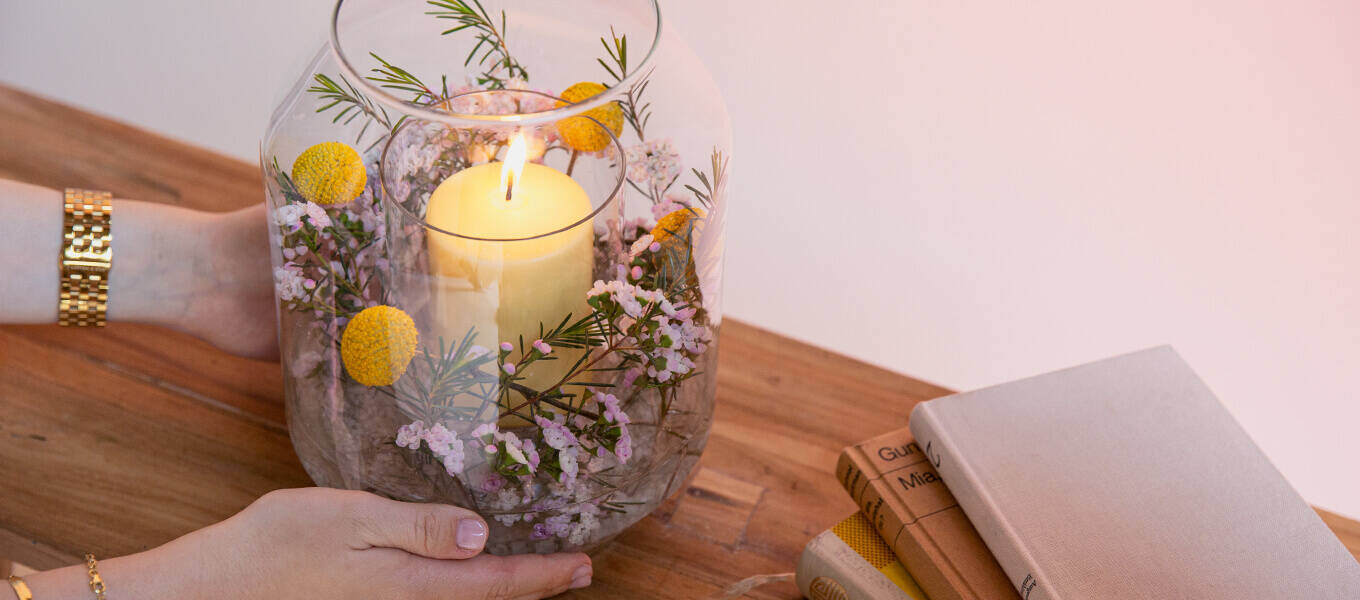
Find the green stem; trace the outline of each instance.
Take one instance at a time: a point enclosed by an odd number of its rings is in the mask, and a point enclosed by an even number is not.
[[[537,402],[541,402],[565,411],[578,413],[593,420],[599,420],[599,414],[583,409],[576,409],[567,404],[561,402],[555,398],[545,396],[541,393],[526,386],[513,382],[506,382],[506,387],[519,393],[525,397],[527,402],[515,407],[516,408],[508,413],[513,415],[519,409]],[[561,385],[550,388],[555,389]]]

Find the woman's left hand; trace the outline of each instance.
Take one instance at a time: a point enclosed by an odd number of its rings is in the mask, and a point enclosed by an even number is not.
[[[593,573],[590,558],[583,554],[494,556],[481,553],[487,540],[488,526],[475,513],[449,505],[405,503],[384,499],[370,493],[322,488],[273,491],[229,519],[143,553],[100,561],[99,570],[112,598],[223,600],[242,598],[415,599],[535,600],[589,585]],[[44,600],[86,599],[90,594],[82,565],[37,574],[27,579],[35,598]]]

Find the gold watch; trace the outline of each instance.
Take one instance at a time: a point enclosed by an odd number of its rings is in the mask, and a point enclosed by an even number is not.
[[[109,274],[112,267],[111,194],[107,192],[67,188],[65,192],[64,209],[64,242],[60,259],[61,274],[58,322],[64,326],[104,326],[107,307]]]

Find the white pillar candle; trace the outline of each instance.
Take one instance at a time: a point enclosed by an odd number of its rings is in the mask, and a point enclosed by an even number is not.
[[[573,321],[589,314],[585,296],[593,281],[593,223],[587,217],[593,209],[587,192],[569,176],[548,166],[524,162],[524,139],[517,136],[507,153],[507,161],[483,164],[459,171],[441,183],[430,198],[425,219],[430,225],[465,237],[429,232],[428,243],[431,272],[436,276],[435,293],[436,328],[450,348],[475,326],[478,343],[493,350],[504,340],[517,345],[511,360],[518,359],[520,335],[527,346],[539,337],[539,328],[552,329],[571,313]],[[559,380],[580,356],[579,351],[553,349],[557,360],[534,363],[521,383],[540,391]],[[502,420],[502,425],[524,425],[525,420]]]

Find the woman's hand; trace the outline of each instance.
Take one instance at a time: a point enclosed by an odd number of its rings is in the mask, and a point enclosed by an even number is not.
[[[111,277],[109,312],[110,320],[126,320],[157,324],[194,335],[225,351],[241,356],[269,359],[278,357],[275,301],[266,215],[263,203],[229,213],[209,213],[141,202],[114,200],[115,229],[120,237],[114,243],[114,267]]]
[[[589,585],[592,573],[590,558],[583,554],[529,555],[502,557],[481,554],[488,530],[484,522],[472,512],[447,505],[401,503],[363,492],[315,488],[271,492],[231,518],[144,553],[99,562],[99,569],[112,598],[228,600],[237,598],[432,599],[538,599]],[[35,598],[46,600],[85,599],[90,594],[83,565],[36,574],[27,578]]]
[[[194,273],[186,274],[185,288],[192,290],[194,298],[170,326],[201,338],[226,351],[246,357],[272,359],[278,357],[278,335],[276,329],[276,310],[265,204],[258,205],[229,213],[213,214],[207,217],[200,238],[189,241],[199,264]]]

